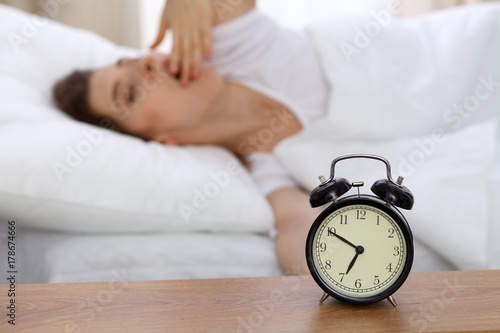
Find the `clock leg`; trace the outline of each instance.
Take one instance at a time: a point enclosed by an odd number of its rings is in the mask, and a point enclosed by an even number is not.
[[[391,295],[387,297],[387,300],[395,307],[397,307],[397,303],[394,297],[392,296],[394,295]]]
[[[329,294],[328,293],[324,293],[320,300],[320,303],[324,303],[322,302],[327,299],[329,296]]]

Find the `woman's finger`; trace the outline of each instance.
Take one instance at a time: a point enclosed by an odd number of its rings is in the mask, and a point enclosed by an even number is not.
[[[200,35],[195,33],[192,37],[191,43],[192,65],[191,63],[192,67],[191,77],[196,79],[199,75],[201,69],[202,61],[202,50],[200,40]]]
[[[197,8],[192,8],[189,19],[190,25],[186,32],[189,38],[189,46],[190,48],[187,55],[191,59],[190,68],[188,73],[188,78],[194,78],[198,77],[201,67],[202,55],[201,36],[200,21],[199,12]]]
[[[211,19],[206,19],[201,22],[200,36],[200,40],[203,54],[204,59],[210,59],[212,50],[211,49],[212,40],[211,39]]]
[[[169,70],[171,74],[178,74],[179,70],[179,61],[181,58],[181,49],[182,51],[181,38],[182,38],[176,28],[173,28],[172,37],[173,35],[172,52],[171,50],[170,61]]]
[[[190,56],[191,58],[190,47],[190,40],[188,36],[184,36],[184,38],[182,38],[182,59],[181,68],[182,66],[181,73],[181,84],[186,85],[189,81],[190,73],[191,61]]]
[[[155,41],[151,46],[150,48],[153,49],[155,48],[161,43],[165,36],[167,29],[168,31],[168,26],[166,22],[162,19],[158,33]]]

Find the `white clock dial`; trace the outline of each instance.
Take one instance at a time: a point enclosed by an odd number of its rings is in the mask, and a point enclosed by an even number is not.
[[[362,204],[351,204],[336,210],[325,218],[317,229],[313,239],[312,259],[317,272],[325,284],[337,292],[348,297],[363,298],[380,294],[392,286],[401,274],[405,266],[407,249],[404,235],[395,220],[385,212],[373,206]]]

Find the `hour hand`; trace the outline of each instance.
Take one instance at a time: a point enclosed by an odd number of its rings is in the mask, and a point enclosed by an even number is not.
[[[360,245],[356,247],[356,254],[350,263],[346,272],[346,276],[347,275],[353,266],[357,259],[358,255],[362,254],[364,251],[364,247]]]
[[[347,275],[353,266],[359,254],[360,253],[356,253],[356,254],[353,259],[350,263],[346,272],[346,276]]]

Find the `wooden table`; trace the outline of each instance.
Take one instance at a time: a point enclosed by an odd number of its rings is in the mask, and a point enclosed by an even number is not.
[[[251,333],[256,332],[421,332],[500,332],[500,270],[487,271],[466,271],[411,273],[406,283],[395,295],[399,306],[395,308],[386,300],[366,306],[353,306],[328,298],[322,305],[318,302],[323,293],[309,276],[289,277],[125,282],[16,285],[16,326],[7,323],[6,306],[10,303],[5,290],[1,291],[0,299],[1,313],[0,332],[229,332]],[[7,289],[7,284],[0,287]]]

